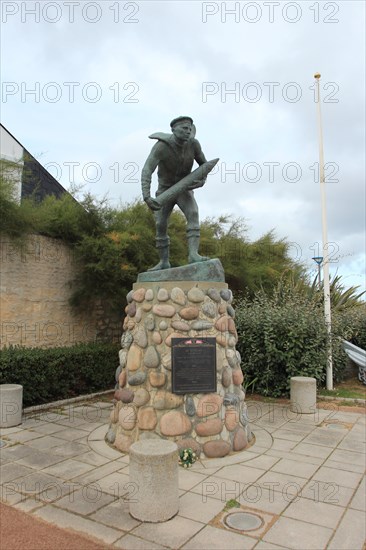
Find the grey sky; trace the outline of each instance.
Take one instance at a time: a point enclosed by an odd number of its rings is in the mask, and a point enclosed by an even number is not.
[[[327,182],[328,239],[333,245],[331,272],[342,274],[346,284],[364,285],[365,258],[364,111],[365,74],[364,44],[365,2],[202,2],[196,1],[80,2],[2,2],[2,117],[4,125],[68,188],[71,182],[86,183],[86,188],[96,195],[108,194],[115,203],[131,201],[140,195],[140,169],[153,143],[147,136],[154,131],[169,131],[169,120],[181,114],[192,115],[197,127],[197,134],[207,158],[220,157],[219,169],[196,194],[202,218],[227,214],[245,217],[249,227],[249,237],[254,240],[273,228],[279,238],[285,237],[293,243],[292,252],[315,272],[312,258],[321,242],[320,191],[316,178],[318,157],[314,72],[321,72],[324,149],[328,178],[335,180]],[[76,163],[73,179],[70,163]],[[26,93],[33,88],[39,96]]]

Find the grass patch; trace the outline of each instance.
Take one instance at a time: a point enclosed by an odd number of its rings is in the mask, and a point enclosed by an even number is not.
[[[366,393],[365,391],[361,391],[345,389],[342,388],[340,389],[331,390],[321,389],[317,392],[319,396],[328,396],[336,398],[342,398],[361,399],[365,399],[366,397]]]

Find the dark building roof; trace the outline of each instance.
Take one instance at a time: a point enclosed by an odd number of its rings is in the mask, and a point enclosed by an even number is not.
[[[4,125],[1,125],[8,134],[20,145],[23,150],[23,162],[24,162],[21,179],[21,199],[31,197],[40,202],[48,195],[53,195],[59,198],[63,194],[68,192],[25,148],[21,142],[14,137]]]

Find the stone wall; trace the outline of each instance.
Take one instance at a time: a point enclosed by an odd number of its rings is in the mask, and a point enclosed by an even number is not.
[[[75,315],[69,304],[71,293],[70,282],[76,277],[78,266],[71,248],[59,240],[33,234],[26,241],[22,248],[17,247],[8,238],[0,237],[1,271],[1,288],[0,297],[1,319],[1,347],[12,345],[22,345],[28,347],[49,347],[70,346],[79,342],[108,341],[118,341],[121,330],[121,322],[106,312],[100,301],[95,302],[87,313]]]
[[[140,439],[161,438],[176,441],[181,448],[190,447],[199,453],[203,452],[206,457],[222,457],[233,451],[242,451],[252,439],[246,412],[245,396],[242,386],[243,376],[240,364],[240,356],[235,348],[237,337],[234,319],[235,311],[231,304],[232,294],[225,282],[180,282],[136,283],[127,297],[126,316],[121,342],[120,365],[116,373],[117,388],[115,394],[114,409],[111,414],[111,422],[106,439],[120,451],[127,452],[131,444]],[[200,338],[209,337],[216,340],[216,392],[200,394],[190,393],[179,395],[172,392],[172,338]]]

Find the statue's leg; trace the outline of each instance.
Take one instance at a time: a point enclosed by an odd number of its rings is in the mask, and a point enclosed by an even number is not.
[[[167,234],[168,220],[170,214],[172,210],[174,205],[166,205],[160,210],[154,213],[156,222],[156,248],[157,248],[160,260],[158,264],[148,270],[148,271],[152,271],[164,269],[168,269],[172,266],[169,261],[169,246],[170,240]]]
[[[192,191],[186,191],[181,195],[177,201],[177,204],[184,214],[187,220],[187,229],[188,251],[188,263],[194,263],[209,260],[209,257],[201,256],[198,252],[200,240],[199,214],[198,210],[198,206],[196,202]]]

